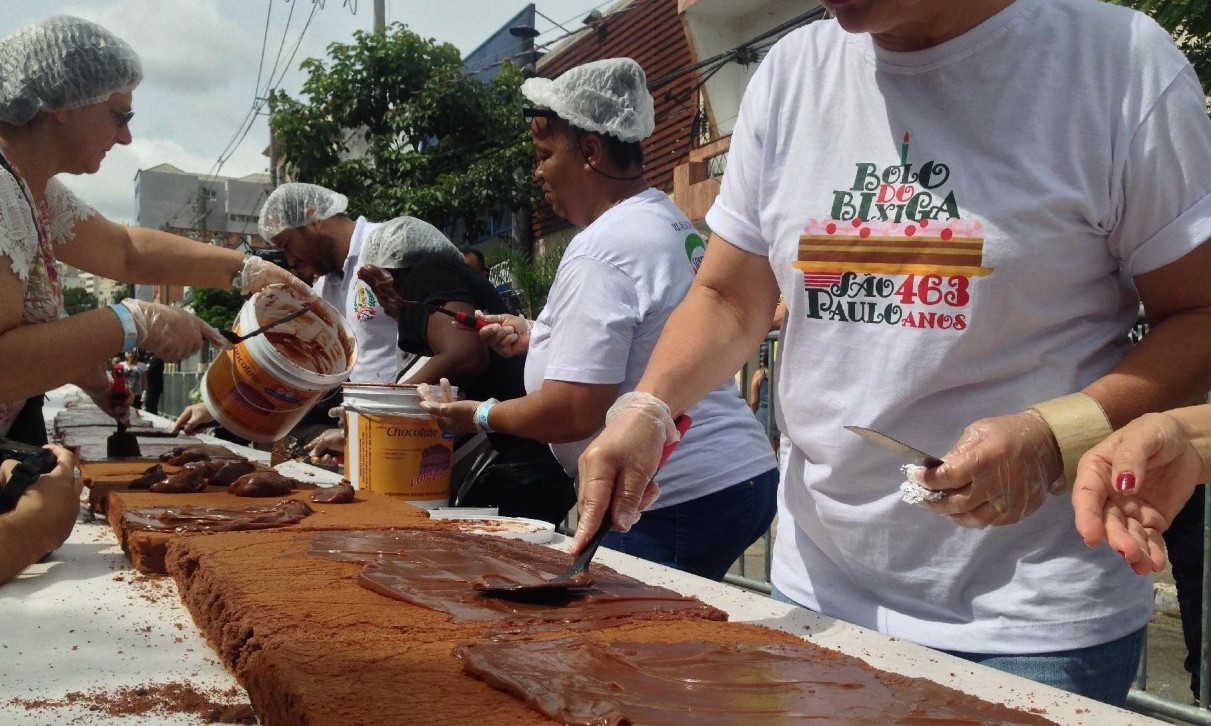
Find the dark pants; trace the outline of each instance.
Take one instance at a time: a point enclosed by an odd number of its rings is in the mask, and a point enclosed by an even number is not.
[[[159,410],[158,406],[162,393],[162,388],[158,387],[150,386],[145,390],[144,399],[145,410],[149,413],[159,415]]]
[[[775,515],[779,476],[777,468],[718,492],[678,504],[643,512],[638,522],[626,533],[610,532],[602,542],[605,547],[717,581],[723,578],[732,564],[767,531]]]
[[[460,502],[460,506],[475,507],[497,507],[500,515],[522,517],[546,521],[558,526],[577,500],[574,484],[554,457],[546,444],[520,439],[504,450],[498,450],[498,458],[486,468]]]
[[[1197,699],[1199,691],[1200,662],[1203,560],[1204,499],[1206,486],[1198,486],[1191,498],[1177,515],[1167,531],[1163,534],[1173,577],[1175,581],[1183,635],[1187,651],[1183,667],[1190,675],[1191,690]]]

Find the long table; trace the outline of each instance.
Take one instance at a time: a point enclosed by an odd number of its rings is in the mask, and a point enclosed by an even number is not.
[[[95,700],[70,695],[111,693],[158,684],[188,684],[197,691],[246,702],[246,695],[213,653],[180,601],[172,578],[143,576],[131,568],[105,521],[87,521],[82,509],[82,518],[65,544],[44,561],[28,568],[15,580],[0,586],[0,724],[199,724],[205,721],[192,714],[111,715],[97,708]],[[1090,725],[1160,723],[1149,718],[1054,689],[868,630],[775,601],[763,595],[703,579],[602,548],[596,559],[623,573],[694,596],[727,612],[732,620],[757,623],[788,632],[820,645],[854,655],[881,669],[929,679],[994,702],[1039,711],[1057,723]],[[290,461],[278,468],[288,475],[325,483],[339,481],[338,474]],[[203,436],[209,442],[225,445],[255,460],[268,461],[268,453]],[[64,390],[52,393],[46,409],[48,420],[62,407]],[[552,546],[567,550],[568,540],[558,535]],[[158,426],[169,427],[169,420],[151,416]]]

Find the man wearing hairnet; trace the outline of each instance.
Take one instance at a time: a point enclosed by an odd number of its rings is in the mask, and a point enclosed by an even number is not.
[[[55,263],[60,261],[104,278],[125,282],[233,288],[247,295],[272,282],[299,284],[289,275],[261,259],[154,230],[122,225],[108,220],[56,179],[57,174],[95,174],[111,147],[132,143],[133,92],[142,79],[141,62],[131,46],[94,22],[61,15],[28,26],[0,41],[0,258],[0,326],[0,435],[45,444],[45,428],[40,409],[43,392],[73,382],[90,394],[99,406],[118,419],[128,415],[127,399],[111,396],[108,361],[137,347],[172,362],[196,353],[205,339],[224,346],[224,338],[199,319],[181,309],[132,299],[67,317]]]
[[[359,353],[349,380],[356,383],[393,383],[402,367],[396,341],[396,324],[384,311],[373,289],[356,277],[364,241],[378,225],[360,216],[355,220],[346,215],[348,197],[319,185],[289,182],[276,188],[263,205],[258,224],[260,234],[285,255],[287,265],[303,280],[313,280],[313,290],[343,314],[355,333]],[[326,454],[344,451],[339,429],[330,428],[317,435],[303,437],[309,453],[320,463],[332,463]],[[176,428],[191,431],[213,419],[203,407],[196,405],[186,409],[178,420]]]
[[[695,227],[661,190],[649,188],[644,172],[642,141],[654,131],[654,106],[643,69],[632,59],[616,57],[571,68],[556,79],[529,78],[520,90],[537,108],[526,109],[538,161],[534,178],[557,213],[583,229],[566,248],[545,307],[531,327],[515,316],[490,316],[481,334],[505,353],[528,352],[525,371],[527,396],[509,401],[450,401],[432,394],[424,405],[450,431],[496,431],[548,442],[569,475],[577,471],[577,458],[596,436],[615,397],[634,388],[670,314],[691,287],[703,243]],[[778,479],[775,459],[766,435],[731,382],[716,389],[688,412],[693,424],[658,476],[662,495],[628,533],[611,532],[604,546],[718,580],[745,548],[763,534],[773,517]]]

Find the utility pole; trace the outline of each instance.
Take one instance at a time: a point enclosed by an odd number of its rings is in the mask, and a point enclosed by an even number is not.
[[[385,33],[386,26],[385,19],[385,0],[374,0],[374,32],[381,35]]]

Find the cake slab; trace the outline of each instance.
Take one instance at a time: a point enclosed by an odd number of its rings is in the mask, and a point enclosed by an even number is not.
[[[107,518],[120,544],[135,568],[143,574],[165,574],[165,552],[169,542],[180,537],[211,536],[206,533],[185,533],[141,530],[123,520],[127,512],[160,507],[194,507],[233,508],[271,505],[283,498],[306,502],[314,512],[299,522],[281,529],[304,531],[373,528],[387,529],[428,526],[429,520],[423,510],[390,496],[357,490],[353,502],[342,504],[322,504],[309,502],[312,488],[298,490],[285,497],[255,498],[234,496],[221,487],[210,487],[205,492],[186,494],[162,494],[138,490],[114,489],[107,496]]]

